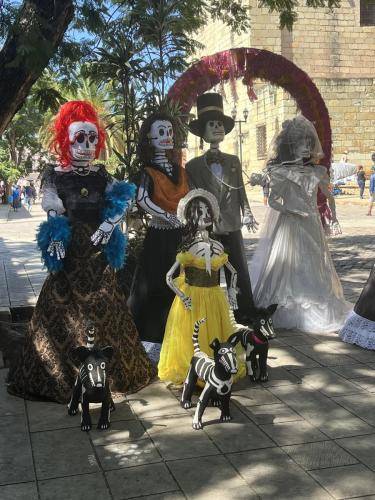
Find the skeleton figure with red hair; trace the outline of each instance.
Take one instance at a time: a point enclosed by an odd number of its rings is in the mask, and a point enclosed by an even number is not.
[[[127,182],[115,180],[106,170],[104,165],[93,163],[104,147],[105,133],[94,107],[86,101],[70,101],[61,107],[53,123],[52,151],[57,155],[60,164],[48,166],[42,181],[42,206],[48,215],[48,220],[41,224],[37,237],[43,260],[50,273],[40,294],[25,341],[22,358],[10,372],[8,389],[11,393],[28,398],[41,397],[63,403],[68,403],[77,372],[71,352],[78,346],[86,344],[86,337],[89,329],[95,329],[95,343],[100,346],[111,345],[115,351],[108,371],[113,392],[135,391],[148,384],[154,375],[154,369],[147,357],[126,304],[126,298],[117,282],[115,271],[124,265],[127,240],[119,225],[134,196],[135,187]]]

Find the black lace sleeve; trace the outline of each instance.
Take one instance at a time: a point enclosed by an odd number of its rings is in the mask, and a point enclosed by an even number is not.
[[[53,186],[54,188],[55,184],[55,179],[56,175],[55,170],[55,165],[48,165],[44,171],[41,178],[41,189]]]

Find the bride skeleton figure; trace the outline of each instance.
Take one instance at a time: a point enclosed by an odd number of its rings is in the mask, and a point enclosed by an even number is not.
[[[177,214],[180,221],[186,225],[181,250],[177,255],[175,262],[167,274],[167,283],[176,295],[169,313],[158,368],[159,379],[179,384],[185,380],[193,353],[193,346],[191,338],[195,322],[203,317],[207,319],[200,332],[199,342],[203,352],[212,354],[211,342],[216,338],[221,342],[226,341],[231,334],[238,330],[230,308],[237,309],[237,272],[229,262],[222,244],[210,237],[213,224],[219,216],[219,205],[214,195],[202,189],[193,189],[179,202]],[[228,291],[229,303],[219,283],[220,271],[224,266],[231,276]],[[245,376],[246,372],[243,361],[236,378]],[[174,282],[173,275],[180,266],[182,271],[179,277]]]
[[[165,282],[165,276],[175,259],[177,249],[181,242],[181,224],[176,215],[177,206],[180,200],[189,190],[187,177],[184,168],[177,164],[171,159],[174,152],[174,133],[173,122],[169,116],[161,113],[157,113],[147,118],[141,126],[138,150],[139,157],[143,166],[142,178],[137,195],[137,203],[145,212],[151,216],[138,266],[133,279],[132,289],[128,303],[138,330],[142,340],[157,343],[162,341],[169,310],[173,300],[173,294]]]
[[[88,326],[94,327],[96,332],[96,344],[113,346],[114,352],[109,374],[113,391],[124,392],[137,390],[149,383],[153,375],[153,369],[140,342],[134,324],[126,306],[126,299],[117,283],[114,269],[120,268],[124,261],[126,239],[118,226],[134,194],[134,186],[125,182],[118,182],[106,172],[104,165],[91,165],[104,146],[105,133],[99,122],[96,111],[89,102],[81,101],[70,101],[62,106],[54,121],[52,145],[58,156],[60,165],[48,167],[42,181],[42,207],[48,214],[48,220],[41,225],[38,236],[38,242],[45,264],[50,272],[42,288],[29,328],[20,362],[9,374],[9,392],[28,398],[42,397],[63,403],[69,401],[77,370],[70,358],[71,350],[79,345],[85,345]]]
[[[302,116],[283,122],[282,132],[274,139],[270,149],[267,171],[270,181],[269,207],[258,246],[250,266],[255,304],[259,307],[266,306],[271,303],[278,303],[278,308],[273,317],[275,326],[290,329],[294,328],[307,332],[318,333],[338,330],[343,324],[350,307],[344,298],[342,287],[333,265],[317,206],[317,191],[319,187],[330,200],[334,228],[338,227],[333,199],[329,189],[329,180],[327,168],[315,164],[324,155],[314,125]]]

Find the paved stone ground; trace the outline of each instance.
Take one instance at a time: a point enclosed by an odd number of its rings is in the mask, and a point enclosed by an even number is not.
[[[145,500],[216,499],[314,499],[375,498],[375,353],[342,343],[335,335],[310,335],[284,330],[273,342],[269,354],[270,381],[262,385],[243,381],[235,387],[232,407],[233,423],[218,424],[218,409],[208,408],[204,417],[206,425],[203,431],[192,431],[191,426],[192,411],[182,411],[177,402],[178,391],[171,391],[159,381],[117,403],[110,431],[83,433],[79,429],[79,417],[68,417],[63,406],[51,403],[27,402],[7,395],[4,385],[6,370],[0,368],[0,500],[87,500],[93,497],[97,500],[141,498]],[[34,251],[32,241],[35,227],[42,217],[37,206],[31,218],[24,212],[7,214],[0,208],[1,304],[15,306],[35,301],[44,276],[40,269],[39,255]],[[373,239],[375,219],[364,216],[366,208],[363,204],[339,204],[338,212],[345,235],[331,241],[332,253],[348,299],[356,300],[369,273],[375,254]],[[260,203],[254,203],[254,212],[261,221],[264,211]],[[250,255],[256,243],[256,237],[245,241]],[[93,410],[94,423],[98,417],[98,410]]]

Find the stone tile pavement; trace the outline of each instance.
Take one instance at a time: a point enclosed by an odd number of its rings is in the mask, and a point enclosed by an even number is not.
[[[204,431],[192,431],[191,424],[193,410],[183,411],[177,402],[178,392],[157,381],[139,392],[117,400],[110,431],[82,433],[79,428],[79,416],[69,417],[62,405],[21,400],[7,395],[4,384],[6,368],[0,369],[0,500],[85,500],[93,497],[97,500],[139,498],[144,500],[217,499],[320,499],[375,498],[375,354],[341,342],[335,334],[309,335],[291,331],[280,331],[271,346],[269,357],[270,381],[264,384],[253,384],[245,380],[236,385],[232,401],[233,421],[224,425],[218,422],[219,410],[209,407],[204,416]],[[345,234],[331,242],[332,253],[348,298],[355,301],[367,277],[374,257],[373,242],[373,219],[362,217],[361,206],[351,207],[346,205],[338,208]],[[37,266],[40,257],[30,248],[32,227],[40,217],[35,210],[35,216],[25,225],[15,216],[11,223],[0,221],[0,251],[6,283],[21,280],[30,294],[37,295],[35,275],[42,281],[42,274]],[[256,237],[246,241],[249,254],[254,248]],[[259,219],[263,216],[263,207],[256,205],[254,210]],[[93,422],[98,420],[98,409],[93,409]]]
[[[36,248],[35,233],[36,227],[45,217],[40,205],[36,203],[30,213],[22,206],[15,212],[6,205],[0,205],[0,311],[10,307],[15,308],[35,305],[38,296],[46,275],[41,265],[40,255]]]

